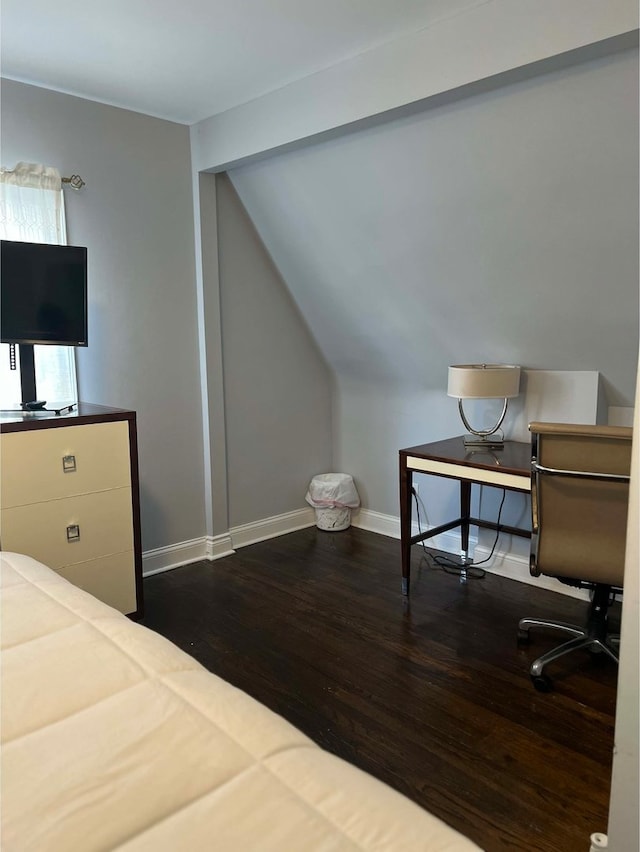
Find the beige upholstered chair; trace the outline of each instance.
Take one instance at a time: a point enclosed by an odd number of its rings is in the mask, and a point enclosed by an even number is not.
[[[574,650],[582,648],[605,653],[617,663],[618,656],[612,645],[617,638],[607,634],[607,612],[610,603],[623,586],[632,429],[623,427],[593,426],[534,422],[529,427],[532,437],[532,535],[530,569],[532,575],[552,576],[567,584],[592,590],[592,599],[585,627],[533,618],[524,618],[519,622],[518,639],[520,644],[528,644],[530,627],[544,627],[564,632],[573,638],[535,660],[530,669],[533,684],[539,691],[548,692],[552,687],[551,680],[543,671],[546,664]]]

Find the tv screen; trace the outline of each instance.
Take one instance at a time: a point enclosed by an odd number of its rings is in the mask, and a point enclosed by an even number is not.
[[[1,240],[0,285],[0,336],[3,343],[87,346],[87,250],[83,247],[30,243]]]

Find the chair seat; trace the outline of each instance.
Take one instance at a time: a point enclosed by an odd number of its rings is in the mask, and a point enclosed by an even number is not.
[[[519,623],[518,640],[520,644],[528,643],[530,628],[546,628],[567,634],[571,638],[534,661],[529,670],[534,686],[541,691],[550,691],[552,682],[543,670],[548,664],[573,651],[584,648],[594,653],[604,654],[617,664],[616,638],[608,632],[608,611],[610,602],[623,588],[631,454],[632,430],[625,427],[593,426],[551,423],[531,423],[529,427],[532,435],[532,484],[531,495],[532,529],[530,567],[532,576],[550,576],[574,587],[592,589],[593,594],[586,624],[582,626],[532,617],[523,618]]]

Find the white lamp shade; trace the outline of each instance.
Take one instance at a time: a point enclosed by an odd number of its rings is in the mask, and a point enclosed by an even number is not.
[[[450,365],[448,372],[448,395],[460,399],[475,399],[512,398],[519,395],[520,367],[511,365],[499,364]]]

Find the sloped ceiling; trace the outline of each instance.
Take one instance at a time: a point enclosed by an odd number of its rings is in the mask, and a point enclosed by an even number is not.
[[[489,361],[519,363],[528,368],[602,371],[611,405],[633,402],[638,342],[638,196],[637,51],[628,51],[481,94],[236,169],[229,176],[336,376],[442,390],[450,363]]]

